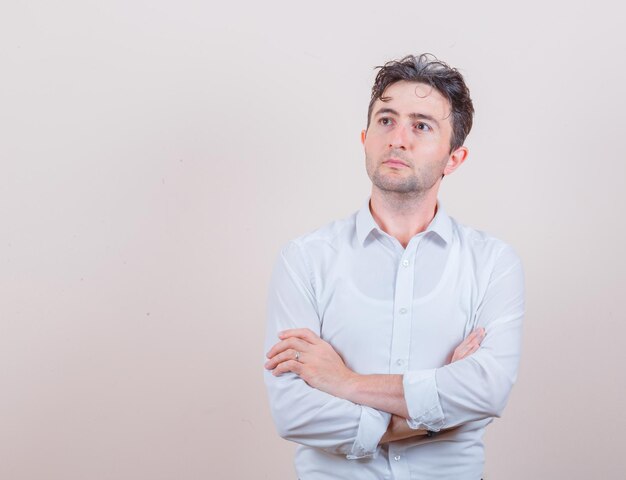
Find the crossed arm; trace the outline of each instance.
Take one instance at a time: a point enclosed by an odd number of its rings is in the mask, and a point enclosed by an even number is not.
[[[452,428],[466,423],[500,415],[516,377],[520,351],[523,310],[523,276],[517,256],[510,250],[503,251],[495,265],[485,294],[475,312],[475,324],[484,327],[486,332],[479,342],[471,336],[459,346],[450,364],[434,369],[409,371],[402,375],[358,375],[347,368],[332,346],[312,333],[321,330],[315,292],[310,281],[311,273],[299,245],[291,244],[282,251],[273,273],[268,302],[268,325],[266,344],[269,359],[265,376],[272,412],[280,435],[295,442],[354,458],[372,455],[377,444],[426,433],[426,429],[438,431]],[[295,352],[299,352],[299,361],[295,361]]]
[[[288,372],[296,374],[310,386],[334,396],[392,414],[388,429],[383,436],[380,443],[384,443],[427,434],[427,429],[411,429],[406,422],[409,415],[405,398],[402,375],[387,374],[367,375],[360,375],[349,369],[332,346],[309,329],[289,329],[279,333],[279,340],[267,354],[268,360],[265,364],[265,368],[271,371],[275,377]],[[455,349],[450,363],[466,358],[476,351],[485,336],[485,328],[477,328]]]

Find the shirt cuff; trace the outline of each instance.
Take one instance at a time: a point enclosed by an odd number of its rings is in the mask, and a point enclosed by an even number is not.
[[[443,427],[444,421],[444,417],[439,398],[436,380],[436,369],[428,369],[424,370],[411,371],[404,374],[403,379],[404,394],[409,415],[407,423],[411,429],[424,429],[434,431],[438,431]]]
[[[366,406],[362,406],[361,414],[356,438],[349,454],[345,457],[350,460],[371,457],[375,457],[378,452],[380,440],[386,431],[388,427],[391,417],[389,413],[380,411]]]

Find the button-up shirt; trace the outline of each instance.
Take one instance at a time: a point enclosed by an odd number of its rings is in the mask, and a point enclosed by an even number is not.
[[[520,354],[524,298],[523,273],[519,258],[510,246],[488,234],[462,225],[447,215],[439,203],[428,229],[412,237],[406,247],[380,229],[372,216],[368,201],[357,213],[289,242],[278,255],[269,288],[266,352],[278,341],[278,332],[291,328],[308,328],[330,343],[352,370],[360,374],[402,374],[410,427],[440,432],[431,437],[422,436],[378,445],[390,422],[389,413],[338,398],[309,386],[293,372],[276,377],[266,371],[265,378],[272,414],[280,436],[299,444],[294,462],[300,480],[347,479],[432,479],[480,480],[484,460],[483,435],[485,426],[502,412],[517,375]],[[454,348],[476,327],[484,327],[487,333],[478,350],[468,357],[450,364]]]

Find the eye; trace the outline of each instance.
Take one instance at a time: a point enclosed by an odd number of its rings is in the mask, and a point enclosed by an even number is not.
[[[431,127],[427,124],[422,122],[420,122],[416,124],[416,128],[419,130],[424,131],[424,132],[431,131]]]
[[[388,126],[392,125],[392,119],[388,117],[382,117],[379,119],[379,123],[384,126]]]

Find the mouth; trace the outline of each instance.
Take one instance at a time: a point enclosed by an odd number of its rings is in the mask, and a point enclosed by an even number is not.
[[[400,160],[395,158],[390,158],[392,159],[384,160],[383,164],[388,166],[398,168],[406,167],[410,166],[406,163]]]

